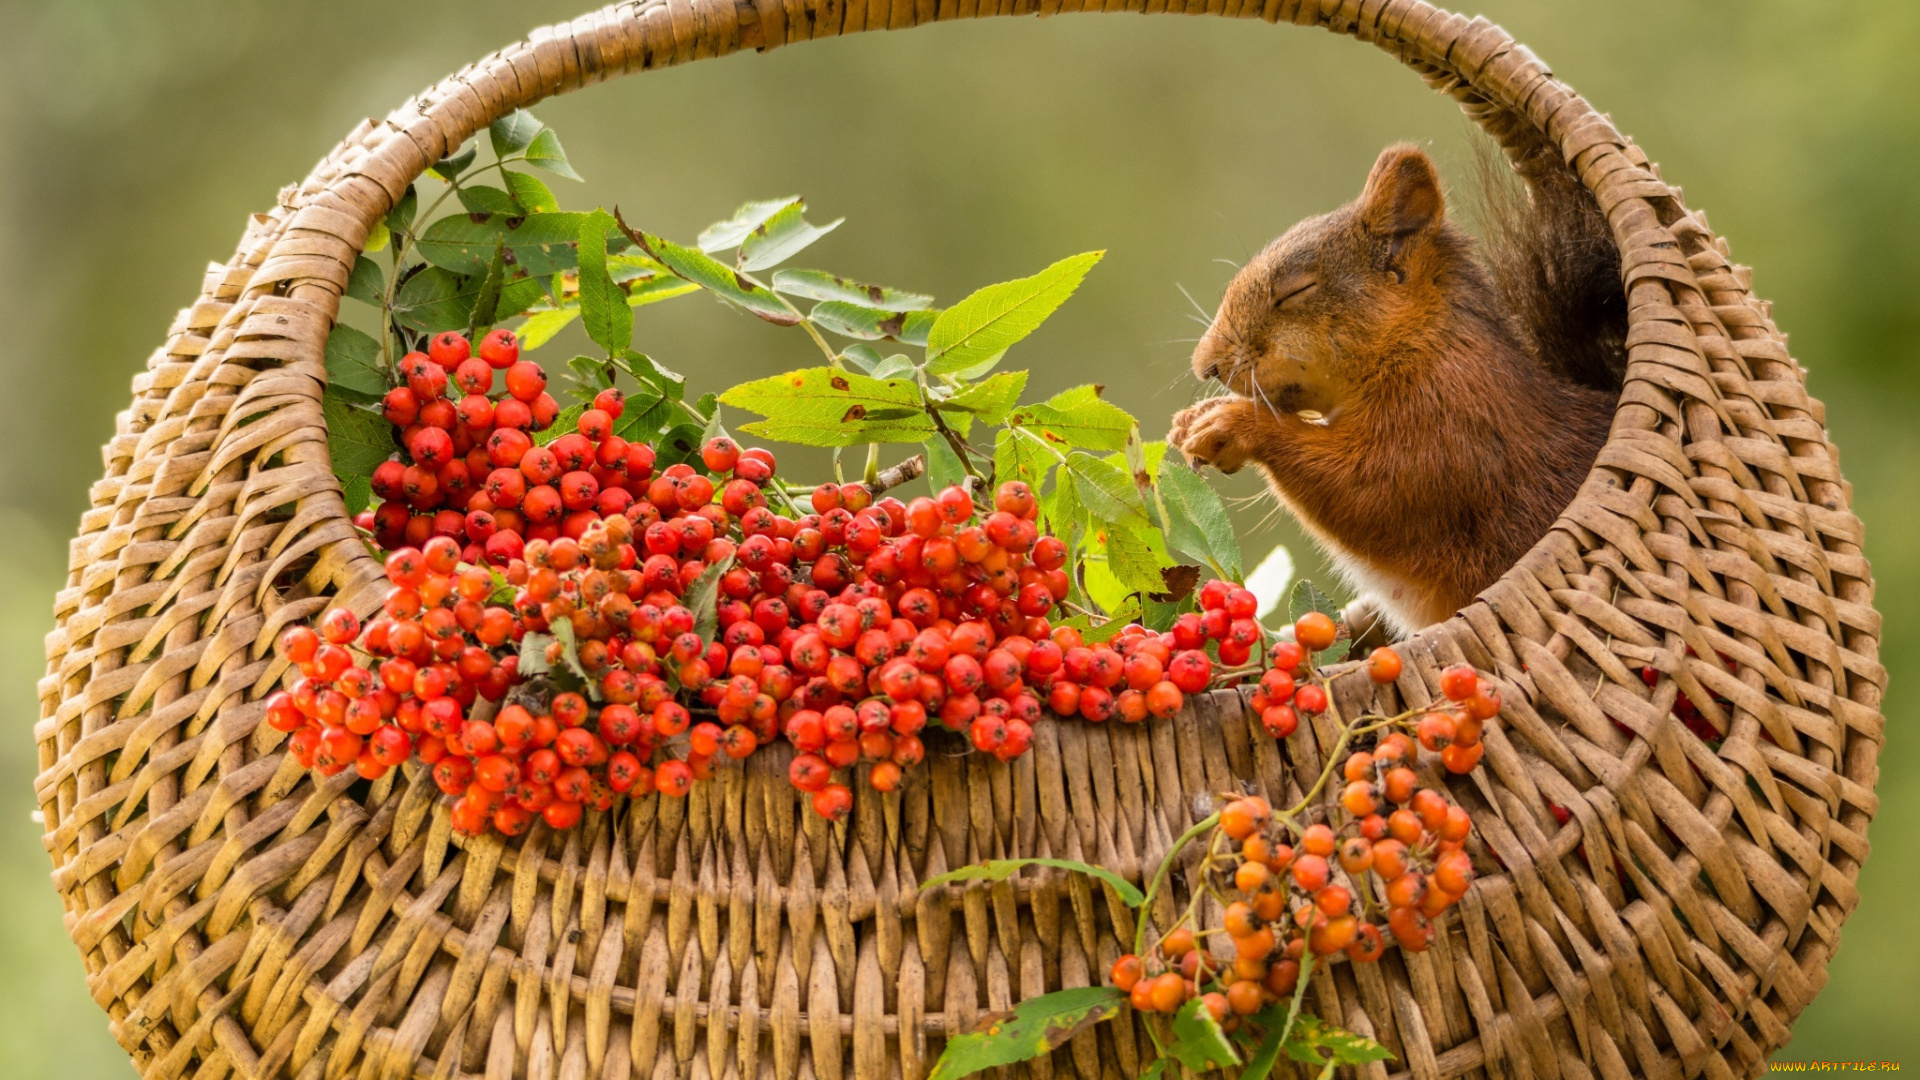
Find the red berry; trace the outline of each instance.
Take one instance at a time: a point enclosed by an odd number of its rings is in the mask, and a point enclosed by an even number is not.
[[[504,370],[512,366],[519,358],[520,348],[517,337],[510,331],[503,328],[493,330],[484,337],[478,349],[480,358],[495,370]]]

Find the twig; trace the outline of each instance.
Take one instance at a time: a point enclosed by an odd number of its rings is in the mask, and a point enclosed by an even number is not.
[[[889,468],[880,471],[866,486],[876,496],[890,489],[907,483],[925,474],[926,470],[926,459],[924,455],[914,455]]]

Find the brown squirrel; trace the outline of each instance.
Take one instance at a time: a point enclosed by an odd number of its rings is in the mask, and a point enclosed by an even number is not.
[[[1207,462],[1229,474],[1252,462],[1355,587],[1404,632],[1450,617],[1508,569],[1549,529],[1586,479],[1609,431],[1624,365],[1625,301],[1615,244],[1598,207],[1549,144],[1537,139],[1515,164],[1527,191],[1483,169],[1487,241],[1480,245],[1448,220],[1440,178],[1427,154],[1406,144],[1382,152],[1357,201],[1294,226],[1239,271],[1191,359],[1196,375],[1224,383],[1232,395],[1205,400],[1175,415],[1170,440],[1196,466]]]

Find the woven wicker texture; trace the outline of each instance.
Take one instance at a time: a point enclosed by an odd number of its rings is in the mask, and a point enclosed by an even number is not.
[[[1127,909],[1080,877],[1040,871],[1011,882],[923,891],[915,883],[983,856],[1051,855],[1098,860],[1138,879],[1215,793],[1249,784],[1280,801],[1316,777],[1328,731],[1303,730],[1278,747],[1222,692],[1171,720],[1130,727],[1044,724],[1033,753],[1011,766],[940,754],[902,794],[863,794],[848,825],[831,830],[796,802],[777,754],[763,754],[681,801],[643,800],[560,836],[539,827],[514,845],[454,839],[431,784],[393,774],[363,800],[344,797],[351,773],[320,783],[283,753],[259,703],[287,672],[270,645],[282,627],[335,603],[369,613],[384,589],[378,565],[355,537],[329,465],[322,412],[323,344],[368,228],[428,165],[506,111],[619,74],[818,37],[960,18],[1081,11],[1077,0],[647,0],[600,11],[489,56],[352,135],[248,230],[137,377],[75,541],[41,691],[39,799],[67,925],[115,1035],[147,1077],[921,1078],[949,1032],[1027,995],[1098,981],[1132,927]],[[1639,150],[1497,27],[1408,0],[1112,1],[1105,10],[1181,12],[1324,26],[1393,52],[1513,150],[1551,144],[1594,193],[1616,231],[1631,308],[1630,370],[1611,441],[1560,526],[1468,611],[1403,645],[1407,672],[1378,705],[1428,701],[1439,666],[1464,658],[1502,683],[1507,706],[1486,734],[1486,767],[1451,788],[1474,816],[1480,877],[1429,952],[1317,972],[1308,1007],[1387,1044],[1398,1060],[1361,1070],[1371,1079],[1753,1076],[1821,985],[1865,855],[1883,721],[1872,580],[1822,413],[1744,270]],[[1147,1061],[1144,1033],[1123,1020],[1011,1075],[1130,1078]],[[1726,734],[1717,748],[1693,736],[1669,711],[1682,691]],[[1334,696],[1349,715],[1376,695],[1363,676],[1345,677]]]

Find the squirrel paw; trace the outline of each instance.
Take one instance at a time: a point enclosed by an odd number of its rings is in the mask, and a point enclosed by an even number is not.
[[[1220,397],[1204,401],[1181,411],[1173,417],[1169,440],[1195,467],[1209,463],[1223,473],[1235,473],[1247,463],[1252,447],[1248,439],[1258,418],[1255,403],[1248,399],[1236,397]]]

